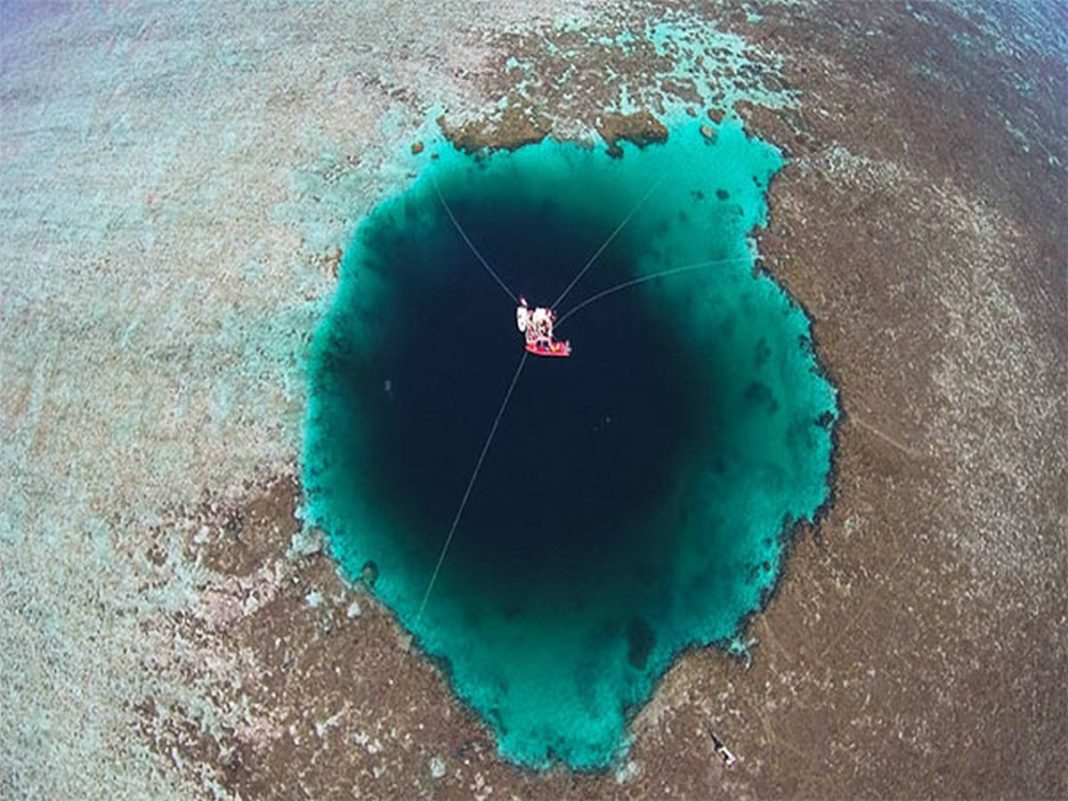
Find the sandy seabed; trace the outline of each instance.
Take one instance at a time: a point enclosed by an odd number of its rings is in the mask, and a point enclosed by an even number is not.
[[[123,2],[0,10],[0,717],[0,797],[16,799],[148,798],[373,798],[1064,797],[1068,792],[1066,560],[1068,521],[1068,247],[1065,11],[1055,5],[752,4],[743,10],[678,11],[672,3],[604,4],[187,5]],[[614,771],[599,775],[527,774],[499,760],[492,739],[372,598],[340,583],[314,532],[300,532],[298,475],[306,345],[333,292],[341,252],[357,220],[411,169],[403,154],[441,112],[445,133],[463,146],[508,146],[551,134],[595,143],[619,135],[642,139],[652,118],[632,112],[690,108],[696,116],[731,104],[754,131],[784,148],[792,160],[771,188],[771,225],[760,241],[765,266],[813,316],[819,353],[843,395],[835,502],[817,531],[800,535],[775,599],[751,627],[751,662],[704,650],[683,657],[631,725],[635,743]],[[729,769],[713,751],[712,731],[739,757]]]

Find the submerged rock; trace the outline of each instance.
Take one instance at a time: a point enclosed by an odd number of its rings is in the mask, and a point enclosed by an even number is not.
[[[444,777],[446,772],[446,766],[444,760],[436,756],[430,759],[429,764],[429,770],[433,779],[440,779]]]

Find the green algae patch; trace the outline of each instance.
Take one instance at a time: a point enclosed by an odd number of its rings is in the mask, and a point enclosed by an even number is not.
[[[798,521],[812,520],[828,497],[837,397],[813,354],[808,317],[772,279],[755,269],[750,232],[765,221],[767,184],[783,163],[779,152],[728,119],[710,136],[696,122],[674,126],[666,142],[639,149],[623,142],[621,156],[550,141],[475,158],[440,143],[426,148],[419,174],[404,190],[386,199],[363,221],[343,259],[337,296],[313,339],[304,450],[307,520],[327,531],[332,553],[350,578],[375,575],[373,590],[427,653],[444,666],[455,692],[490,724],[505,758],[539,768],[558,760],[576,769],[605,768],[626,746],[626,723],[679,653],[690,646],[730,643],[765,602],[782,570],[788,536]],[[570,359],[528,359],[515,386],[423,615],[417,611],[485,439],[523,352],[512,301],[480,264],[449,219],[442,198],[506,287],[535,303],[550,304],[624,219],[632,215],[560,306],[559,336],[572,340]],[[626,282],[635,283],[584,305],[585,300]]]

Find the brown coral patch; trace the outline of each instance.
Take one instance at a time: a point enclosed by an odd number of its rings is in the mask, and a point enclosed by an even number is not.
[[[446,138],[462,151],[473,154],[485,150],[502,150],[511,151],[528,144],[534,144],[543,140],[551,132],[551,126],[547,118],[533,110],[519,106],[510,106],[496,115],[452,125],[444,114],[437,118],[437,122]]]
[[[659,142],[665,142],[668,137],[668,129],[646,109],[632,114],[608,113],[599,118],[596,128],[608,146],[608,153],[614,157],[619,157],[624,153],[619,145],[619,141],[628,141],[640,147]]]

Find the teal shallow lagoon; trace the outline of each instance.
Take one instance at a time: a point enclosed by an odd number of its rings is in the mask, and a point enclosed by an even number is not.
[[[811,348],[809,319],[768,276],[754,271],[749,233],[766,219],[765,189],[783,161],[776,148],[748,137],[736,122],[726,121],[710,143],[694,122],[673,127],[668,142],[612,158],[597,150],[554,141],[475,159],[439,146],[407,189],[383,201],[362,223],[343,260],[338,294],[313,343],[303,461],[308,521],[327,531],[332,552],[350,578],[375,573],[374,591],[429,654],[444,664],[455,691],[493,727],[503,756],[539,768],[557,759],[579,770],[605,767],[624,747],[626,717],[643,703],[677,654],[689,646],[729,642],[766,600],[780,574],[789,532],[797,521],[812,519],[828,498],[836,397]],[[636,212],[561,306],[562,313],[606,287],[675,267],[710,262],[704,267],[642,283],[579,309],[559,330],[575,347],[571,360],[532,360],[524,367],[424,615],[417,619],[420,601],[477,457],[522,352],[512,302],[484,271],[448,220],[438,190],[507,285],[536,303],[549,303],[629,213]]]

